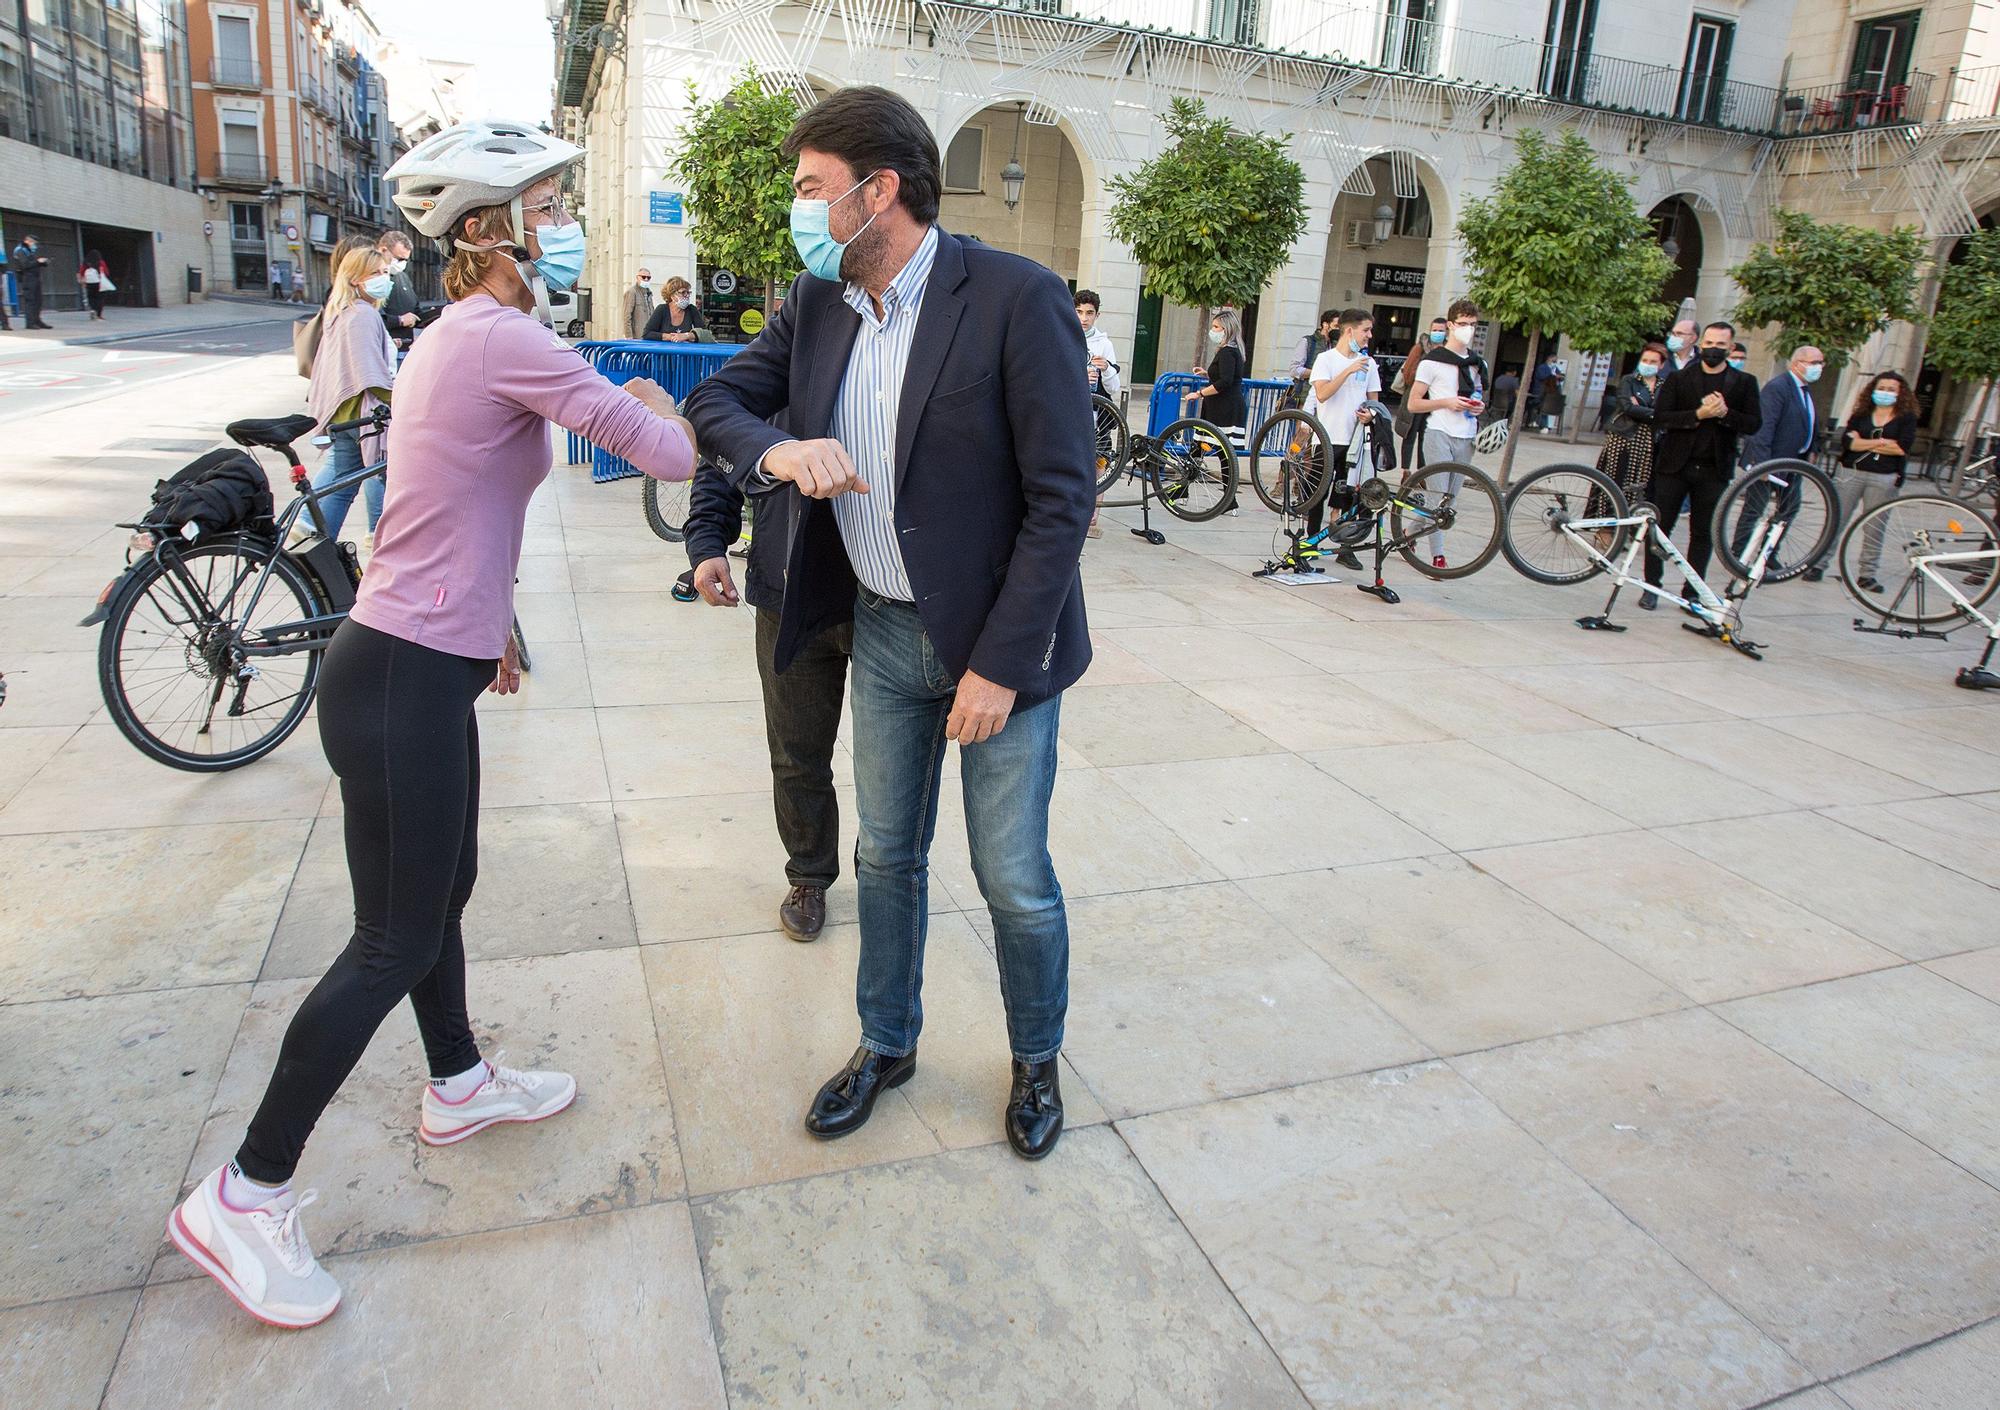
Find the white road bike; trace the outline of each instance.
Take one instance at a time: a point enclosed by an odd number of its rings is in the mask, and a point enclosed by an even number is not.
[[[1894,498],[1861,515],[1843,534],[1838,554],[1841,583],[1854,601],[1877,621],[1871,626],[1856,618],[1856,631],[1941,641],[1968,624],[1985,629],[1985,648],[1978,663],[1958,670],[1955,685],[1980,690],[2000,687],[2000,675],[1989,669],[2000,634],[2000,620],[1980,610],[2000,586],[2000,531],[1986,514],[1963,500],[1940,495],[1924,494]]]

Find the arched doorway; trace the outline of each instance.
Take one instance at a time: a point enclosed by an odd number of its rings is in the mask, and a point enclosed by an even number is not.
[[[1982,409],[1990,419],[1992,412],[1982,383],[1964,381],[1946,374],[1926,357],[1919,369],[1914,389],[1919,405],[1919,428],[1943,441],[1953,444],[1968,435],[1978,439]],[[2000,203],[1994,204],[1976,218],[1979,230],[1990,230],[2000,223]],[[1947,265],[1960,264],[1966,256],[1966,236],[1954,241],[1946,257]]]
[[[1697,298],[1705,252],[1704,239],[1698,214],[1684,197],[1675,194],[1656,204],[1648,214],[1663,252],[1673,261],[1674,270],[1661,291],[1662,299],[1678,308]]]
[[[1375,319],[1372,348],[1383,368],[1383,385],[1388,387],[1407,352],[1457,291],[1442,287],[1454,214],[1449,208],[1444,183],[1423,157],[1394,149],[1368,157],[1346,175],[1335,196],[1320,289],[1320,309],[1363,308]],[[1288,343],[1311,329],[1284,330]]]
[[[1052,115],[1026,99],[996,103],[978,112],[941,141],[945,178],[940,214],[941,223],[952,232],[1033,259],[1054,271],[1074,288],[1080,261],[1085,173],[1076,147]]]

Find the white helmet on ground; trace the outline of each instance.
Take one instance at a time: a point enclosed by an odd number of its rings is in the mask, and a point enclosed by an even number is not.
[[[393,185],[392,199],[420,233],[450,243],[465,216],[484,207],[514,205],[514,239],[526,242],[517,198],[530,186],[567,168],[583,156],[582,150],[528,124],[487,119],[462,123],[427,138],[403,156],[384,175]]]

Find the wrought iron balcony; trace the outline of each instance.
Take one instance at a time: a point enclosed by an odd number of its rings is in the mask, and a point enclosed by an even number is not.
[[[1929,103],[1932,75],[1915,70],[1900,84],[1884,84],[1861,80],[1785,90],[1781,107],[1782,116],[1774,135],[1789,136],[1847,132],[1866,128],[1913,124],[1924,120]]]
[[[1938,121],[1947,123],[1970,122],[2000,118],[2000,64],[1970,69],[1955,69],[1951,72]]]
[[[248,90],[256,90],[262,88],[261,65],[254,59],[213,58],[211,64],[211,86]]]
[[[248,155],[225,153],[219,153],[212,158],[215,178],[219,182],[237,184],[264,184],[268,179],[268,169],[264,156],[255,154]]]

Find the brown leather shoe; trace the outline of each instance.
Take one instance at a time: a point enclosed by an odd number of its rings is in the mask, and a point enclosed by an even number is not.
[[[779,919],[786,934],[796,942],[810,942],[818,938],[824,927],[826,916],[826,888],[818,885],[801,884],[793,886],[779,907]]]

